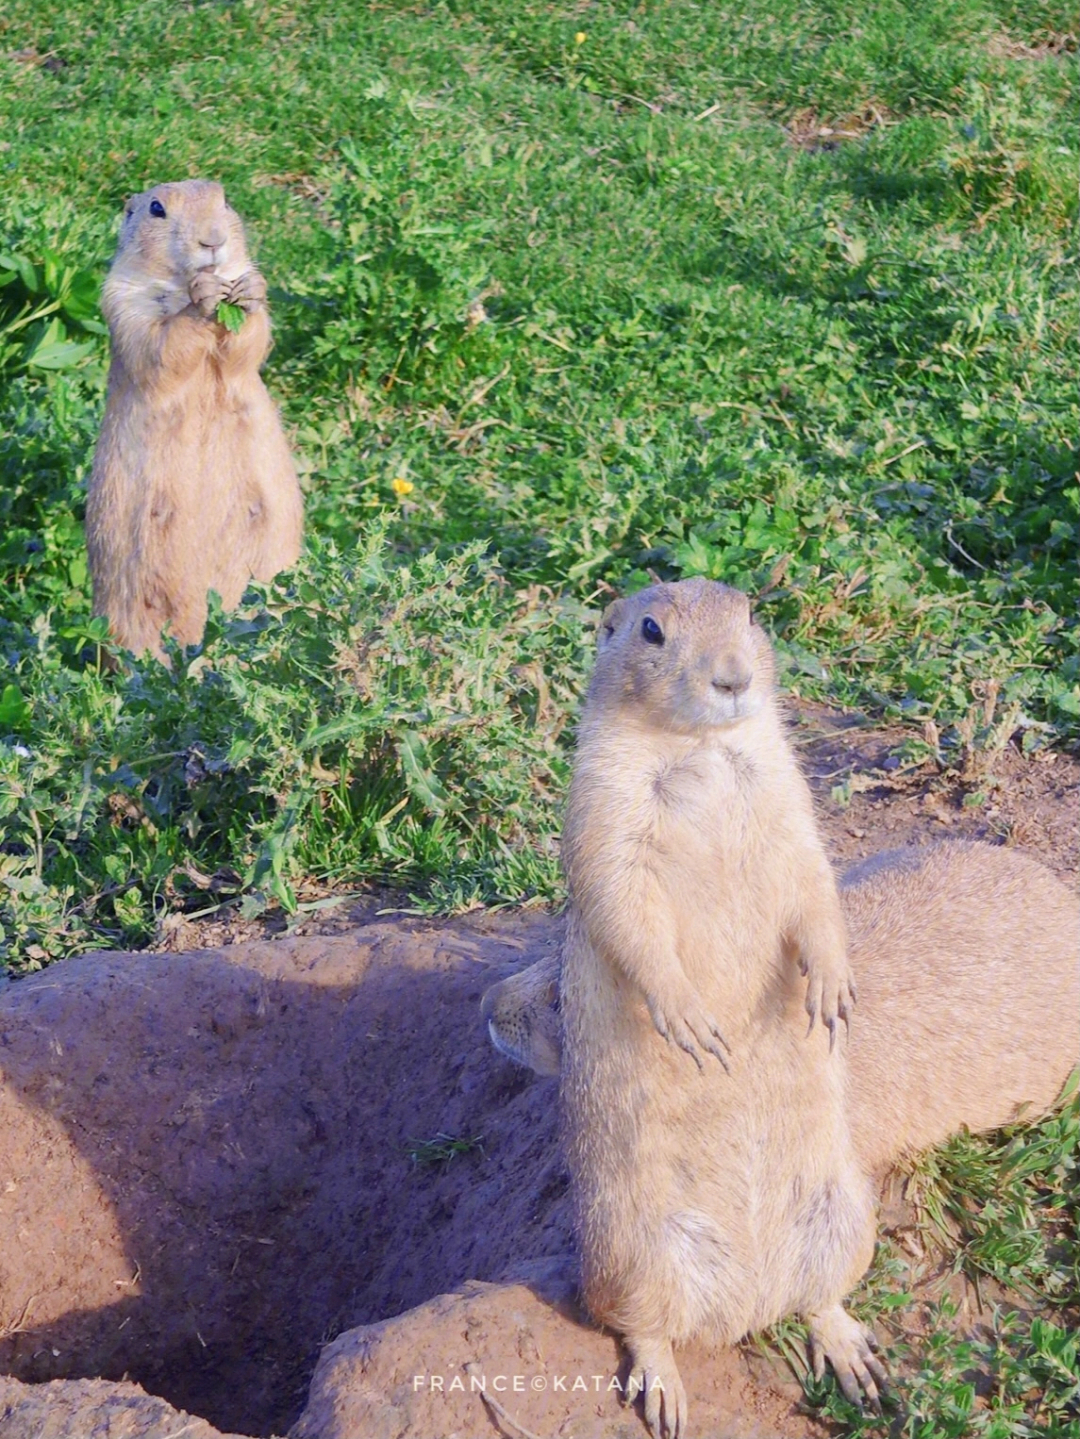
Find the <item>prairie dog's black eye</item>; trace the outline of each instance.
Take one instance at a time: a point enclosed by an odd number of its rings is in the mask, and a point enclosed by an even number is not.
[[[150,215],[156,218],[166,218],[166,211],[160,200],[154,199],[150,202],[149,209]]]
[[[660,626],[652,616],[645,616],[642,622],[641,631],[642,636],[647,643],[661,646],[664,642],[664,635]]]

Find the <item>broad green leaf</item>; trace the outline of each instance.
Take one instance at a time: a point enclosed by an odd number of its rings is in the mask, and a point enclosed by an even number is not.
[[[403,731],[398,737],[397,746],[399,755],[409,788],[426,807],[436,814],[442,813],[446,808],[447,794],[441,783],[425,762],[427,758],[426,747],[421,737],[413,731]]]
[[[30,708],[17,685],[9,682],[0,693],[0,733],[25,735],[29,733],[31,721],[31,713]]]
[[[217,322],[234,334],[242,328],[245,318],[245,312],[240,306],[226,302],[222,302],[217,305],[216,314]]]
[[[70,368],[94,351],[95,347],[92,343],[70,340],[61,321],[55,317],[49,324],[26,359],[28,367],[54,371]]]

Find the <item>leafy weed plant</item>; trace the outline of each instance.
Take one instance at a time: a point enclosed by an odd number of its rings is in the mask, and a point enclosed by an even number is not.
[[[418,1168],[429,1167],[440,1163],[447,1168],[454,1159],[483,1149],[483,1136],[457,1137],[440,1131],[431,1139],[409,1141],[408,1152],[411,1162]]]
[[[298,880],[368,877],[424,886],[428,903],[451,909],[485,900],[551,898],[557,891],[556,828],[568,761],[568,723],[587,638],[581,605],[538,590],[514,591],[477,544],[447,562],[430,553],[405,559],[391,551],[384,524],[373,524],[347,557],[317,542],[287,583],[264,594],[264,605],[212,619],[205,644],[186,653],[174,646],[170,668],[151,663],[117,674],[93,666],[72,670],[63,638],[43,635],[20,677],[26,691],[6,696],[22,739],[0,749],[0,816],[7,837],[0,861],[0,918],[10,955],[32,968],[72,948],[144,941],[172,904],[201,892],[205,876],[249,895],[248,912],[271,900],[293,910]],[[104,642],[106,628],[97,620],[89,632]]]

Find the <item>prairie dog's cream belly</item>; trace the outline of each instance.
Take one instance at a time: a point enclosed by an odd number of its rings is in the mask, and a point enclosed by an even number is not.
[[[773,978],[754,1005],[719,1011],[731,1047],[727,1073],[710,1060],[702,1072],[658,1036],[639,994],[602,959],[572,916],[563,963],[564,1103],[572,1104],[581,1135],[572,1152],[586,1227],[614,1272],[647,1253],[651,1284],[662,1303],[664,1331],[676,1342],[703,1332],[727,1343],[794,1310],[821,1304],[836,1287],[835,1267],[850,1269],[874,1212],[871,1186],[852,1159],[843,1100],[844,1071],[822,1033],[807,1037],[801,979],[784,965],[781,947],[756,906],[738,905],[738,893],[722,891],[719,903],[692,932],[698,944],[692,972],[713,975],[712,994],[730,995],[723,959],[733,930],[765,957],[763,967]],[[632,1331],[636,1315],[601,1287],[596,1302],[608,1322]],[[633,1258],[616,1251],[617,1237],[632,1238]]]

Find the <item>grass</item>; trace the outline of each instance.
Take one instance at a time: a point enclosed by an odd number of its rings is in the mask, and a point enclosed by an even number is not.
[[[455,1158],[482,1150],[483,1146],[483,1136],[457,1137],[441,1131],[430,1139],[424,1140],[409,1140],[407,1150],[410,1160],[415,1167],[422,1168],[442,1164],[445,1168],[449,1166]]]
[[[311,3],[10,0],[0,33],[0,960],[21,973],[87,947],[145,944],[168,913],[226,900],[251,914],[370,879],[401,885],[429,909],[559,897],[555,836],[592,616],[604,597],[652,578],[705,573],[754,589],[777,640],[787,688],[936,728],[943,746],[970,744],[980,725],[1033,746],[1075,741],[1080,723],[1076,610],[1076,17],[1054,0],[871,0],[858,6],[659,3]],[[301,566],[230,616],[214,615],[204,645],[160,666],[100,667],[104,629],[91,618],[81,522],[85,484],[103,401],[107,344],[95,303],[124,196],[156,180],[200,174],[223,180],[269,278],[277,344],[266,371],[291,433],[307,492],[308,544]],[[1076,1367],[1053,1334],[1029,1328],[1000,1351]],[[1041,1431],[1037,1410],[986,1433],[1049,1433],[1074,1400],[1063,1400]],[[955,1195],[984,1194],[972,1156],[947,1182]],[[931,1376],[964,1372],[952,1350],[931,1360]],[[1015,1207],[1000,1219],[1002,1235],[1031,1235]]]
[[[573,629],[602,596],[657,576],[720,575],[758,592],[793,688],[949,729],[983,715],[1033,745],[1075,736],[1080,713],[1075,613],[1074,148],[1069,22],[1064,9],[956,1],[925,11],[881,2],[842,24],[832,8],[594,5],[571,14],[542,4],[359,7],[198,4],[17,4],[6,13],[0,90],[5,246],[0,263],[0,642],[5,658],[0,922],[7,961],[24,968],[92,944],[141,943],[166,911],[191,900],[183,866],[235,875],[236,892],[291,907],[304,884],[374,878],[408,884],[430,904],[554,896],[550,843],[585,648]],[[492,801],[481,820],[455,797],[485,747],[440,746],[434,768],[405,741],[397,712],[328,753],[293,745],[306,699],[288,688],[315,671],[328,718],[347,690],[331,625],[315,626],[297,580],[248,615],[274,614],[284,666],[236,620],[215,627],[182,694],[151,667],[108,677],[97,672],[81,525],[84,486],[103,397],[105,342],[93,302],[124,194],[161,176],[220,175],[244,216],[272,285],[278,344],[269,368],[305,474],[310,542],[302,585],[355,591],[354,629],[376,621],[381,600],[360,572],[375,551],[406,587],[447,585],[483,612],[484,642],[457,659],[489,706],[512,713],[484,753],[528,756],[508,816]],[[207,746],[245,756],[192,785],[176,774]],[[433,601],[394,682],[424,686],[423,625],[441,622]],[[222,676],[254,664],[253,690],[226,702]],[[533,711],[517,708],[517,675],[529,671]],[[545,651],[547,603],[560,637]]]

